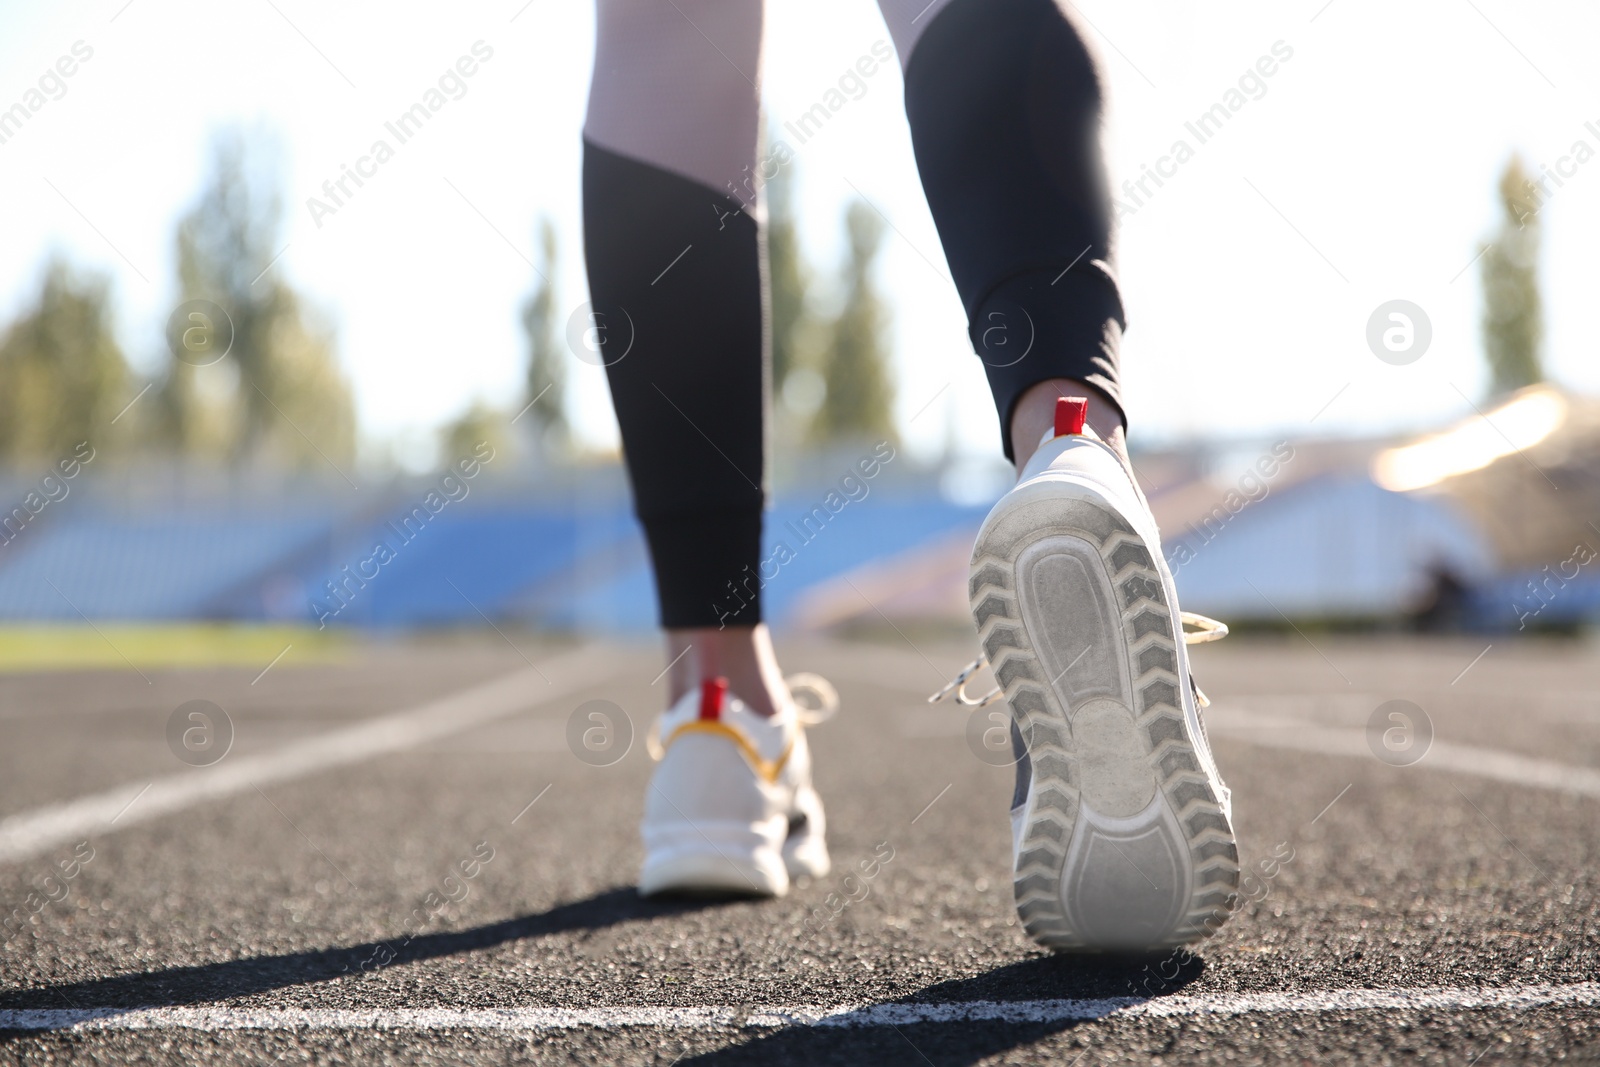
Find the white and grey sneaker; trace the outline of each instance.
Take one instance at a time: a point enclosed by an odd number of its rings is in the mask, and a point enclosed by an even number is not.
[[[659,762],[647,792],[642,831],[646,854],[638,886],[640,894],[784,896],[793,878],[825,876],[830,869],[823,808],[811,781],[811,765],[804,725],[820,720],[792,699],[774,717],[761,716],[729,693],[726,679],[713,678],[686,694],[657,721],[648,744]],[[788,679],[792,691],[808,688],[827,714],[838,706],[830,685],[813,675]]]
[[[1213,933],[1233,910],[1239,873],[1228,792],[1215,766],[1198,710],[1205,700],[1192,683],[1185,643],[1225,635],[1222,624],[1180,612],[1153,515],[1122,457],[1083,427],[1084,401],[1073,398],[1059,402],[1056,426],[1025,467],[1016,486],[995,505],[979,532],[972,558],[968,592],[980,639],[1000,688],[979,701],[965,698],[965,681],[985,662],[982,657],[933,700],[954,689],[964,704],[1002,697],[1009,703],[1020,756],[1012,819],[1015,902],[1027,933],[1046,947],[1069,950],[1143,950],[1189,943]],[[1185,635],[1184,622],[1205,628]]]

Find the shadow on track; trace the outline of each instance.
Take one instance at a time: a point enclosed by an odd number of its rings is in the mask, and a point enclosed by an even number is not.
[[[847,1027],[798,1026],[763,1034],[745,1042],[680,1060],[679,1067],[698,1065],[864,1063],[971,1064],[1081,1025],[1077,1020],[1041,1022],[973,1022]],[[884,1005],[1056,999],[1093,999],[1138,996],[1137,986],[1157,970],[1175,962],[1171,955],[1038,956],[976,976],[933,984],[907,997],[880,1002]],[[1170,979],[1160,982],[1160,995],[1174,994],[1202,975],[1205,964],[1191,955]]]
[[[203,1004],[358,975],[376,957],[389,966],[468,953],[514,941],[574,931],[598,931],[627,921],[665,917],[729,903],[717,900],[642,900],[632,886],[617,888],[543,912],[463,930],[351,946],[164,969],[0,993],[0,1009],[109,1009]],[[852,1027],[795,1027],[759,1034],[741,1043],[680,1060],[682,1064],[728,1065],[749,1063],[904,1062],[971,1063],[1076,1027],[1075,1020],[1040,1022],[968,1022]],[[1170,955],[1036,956],[972,977],[941,982],[885,1004],[950,1003],[966,1001],[1020,1001],[1061,998],[1091,999],[1133,996],[1139,984],[1174,962]],[[1160,995],[1176,992],[1203,974],[1204,962],[1192,956],[1161,984]],[[25,1035],[22,1031],[0,1032],[0,1046]]]
[[[246,958],[224,962],[171,968],[0,993],[0,1009],[42,1009],[196,1005],[360,974],[379,960],[378,971],[388,966],[460,954],[518,940],[580,930],[599,930],[630,920],[658,918],[718,906],[719,900],[646,901],[631,886],[617,888],[540,913],[459,931],[422,934],[404,942],[399,938],[340,948]]]

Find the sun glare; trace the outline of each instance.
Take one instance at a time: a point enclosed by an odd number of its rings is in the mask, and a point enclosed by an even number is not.
[[[1498,459],[1540,443],[1559,427],[1566,414],[1567,402],[1553,390],[1542,388],[1521,394],[1495,410],[1470,418],[1443,432],[1380,453],[1373,462],[1372,475],[1377,484],[1392,491],[1409,491],[1429,487],[1447,478],[1481,469]]]

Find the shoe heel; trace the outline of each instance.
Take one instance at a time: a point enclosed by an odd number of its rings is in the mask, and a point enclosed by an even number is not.
[[[1226,811],[1196,749],[1184,697],[1177,622],[1151,549],[1110,504],[1087,486],[1057,487],[1019,499],[987,521],[974,552],[969,592],[978,634],[1028,749],[1032,774],[1018,842],[1013,884],[1018,910],[1028,934],[1045,946],[1067,950],[1155,948],[1191,942],[1220,926],[1232,908],[1238,880],[1237,853]]]

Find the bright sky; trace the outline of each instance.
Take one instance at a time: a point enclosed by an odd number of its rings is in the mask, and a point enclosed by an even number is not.
[[[1600,36],[1600,9],[1588,4],[1494,0],[1282,0],[1199,7],[1174,0],[1084,0],[1078,7],[1105,62],[1112,102],[1106,135],[1116,183],[1137,178],[1183,137],[1195,152],[1123,221],[1120,264],[1130,311],[1124,370],[1136,436],[1150,442],[1207,432],[1231,436],[1422,427],[1468,411],[1483,393],[1475,252],[1496,221],[1495,183],[1509,153],[1568,172],[1543,210],[1548,373],[1569,387],[1599,392],[1600,159],[1561,162],[1580,140],[1600,152],[1600,93],[1591,50]],[[103,0],[76,5],[6,5],[0,17],[0,110],[17,102],[80,40],[94,53],[0,150],[0,199],[6,204],[0,318],[32,299],[49,250],[113,275],[120,335],[135,364],[153,366],[175,296],[173,226],[204,180],[211,130],[235,120],[264,123],[279,135],[288,212],[280,270],[332,318],[366,432],[398,443],[418,466],[430,460],[431,429],[479,397],[508,406],[520,390],[523,352],[516,311],[531,285],[535,219],[550,214],[564,239],[560,299],[574,309],[585,300],[580,244],[579,140],[592,51],[592,5],[545,0],[428,6],[424,14],[374,2],[333,6],[300,0]],[[963,453],[996,448],[995,419],[916,177],[896,67],[887,67],[797,154],[802,237],[814,261],[837,262],[842,206],[859,190],[893,222],[880,279],[893,307],[900,425],[914,452],[936,454],[952,430]],[[772,129],[809,107],[887,30],[870,0],[771,0],[768,19],[767,102]],[[494,52],[449,104],[336,214],[316,225],[304,204],[481,39]],[[1367,319],[1393,298],[1417,303],[1432,320],[1431,349],[1408,366],[1380,362],[1366,346]],[[1293,53],[1214,137],[1202,144],[1186,129],[1280,41]],[[601,370],[573,359],[570,397],[581,436],[601,447],[616,440]]]

